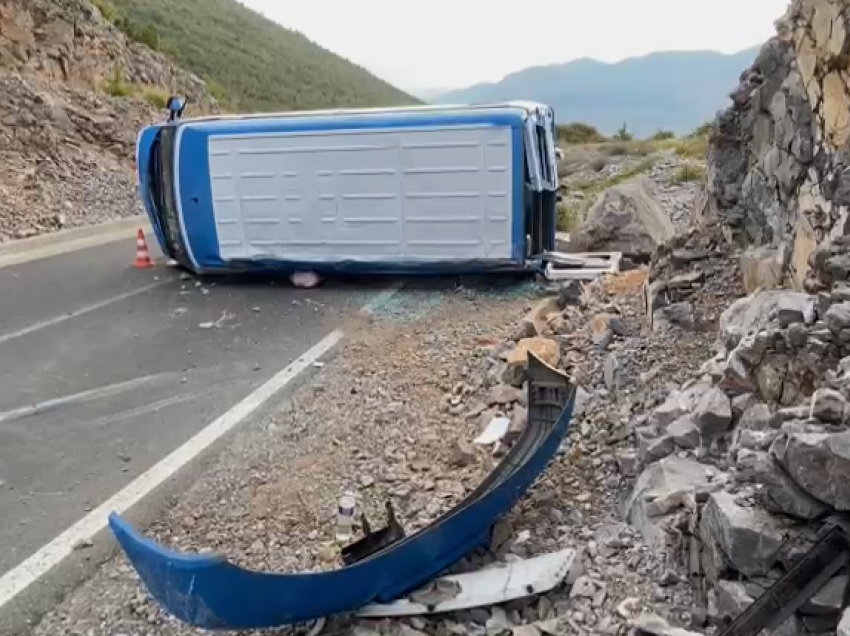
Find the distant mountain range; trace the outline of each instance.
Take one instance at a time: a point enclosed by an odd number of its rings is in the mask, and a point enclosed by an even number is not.
[[[729,103],[728,94],[736,87],[739,77],[755,59],[761,47],[754,47],[731,55],[710,51],[681,51],[659,52],[610,64],[586,58],[567,63],[532,67],[513,73],[496,83],[484,83],[424,98],[435,104],[489,102],[516,99],[524,99],[542,102],[554,106],[559,123],[582,122],[595,126],[604,134],[614,134],[625,122],[630,132],[639,138],[649,136],[662,129],[684,135],[714,117],[714,113]]]

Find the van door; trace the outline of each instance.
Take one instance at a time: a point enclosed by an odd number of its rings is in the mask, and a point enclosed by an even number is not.
[[[543,177],[543,186],[541,194],[540,225],[540,252],[554,251],[557,213],[557,195],[559,187],[558,164],[556,149],[556,136],[554,114],[553,109],[548,109],[537,123],[538,137],[538,149],[540,153]]]
[[[527,121],[525,130],[526,160],[525,206],[526,210],[527,256],[532,259],[538,258],[546,251],[553,251],[556,214],[556,200],[558,183],[557,160],[555,150],[554,117],[541,117],[539,113],[533,113]]]

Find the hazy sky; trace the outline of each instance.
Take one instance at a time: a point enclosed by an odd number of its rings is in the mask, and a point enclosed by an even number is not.
[[[287,27],[300,31],[319,44],[360,64],[381,77],[408,90],[428,88],[459,87],[483,81],[497,81],[509,73],[533,65],[563,62],[582,57],[590,57],[609,62],[658,50],[712,49],[730,53],[759,44],[774,34],[773,22],[785,12],[789,0],[525,0],[418,0],[304,0],[285,2],[278,0],[240,0],[245,4]],[[533,13],[526,17],[523,12],[529,8]]]

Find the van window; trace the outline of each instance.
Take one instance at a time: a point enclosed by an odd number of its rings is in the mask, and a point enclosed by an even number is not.
[[[543,123],[537,123],[535,127],[537,144],[542,175],[542,179],[544,186],[548,186],[550,189],[554,187],[557,179],[556,172],[557,168],[552,161],[552,142]]]

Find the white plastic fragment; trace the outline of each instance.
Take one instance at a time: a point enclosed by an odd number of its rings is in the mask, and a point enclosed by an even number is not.
[[[366,606],[358,612],[358,616],[372,618],[420,615],[462,610],[477,607],[496,605],[512,600],[548,592],[564,580],[576,559],[576,550],[565,549],[560,551],[506,563],[501,563],[472,572],[442,577],[433,581],[426,587],[430,590],[456,590],[452,595],[444,594],[442,599],[427,604],[410,600],[418,594],[413,592],[410,597],[385,604],[377,603]]]
[[[505,417],[494,417],[488,424],[484,431],[472,441],[477,444],[482,445],[488,445],[497,443],[503,439],[508,432],[510,427],[510,419]]]

